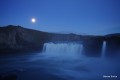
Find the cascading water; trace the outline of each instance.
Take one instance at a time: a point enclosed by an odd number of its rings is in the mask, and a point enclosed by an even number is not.
[[[102,52],[102,57],[104,58],[105,57],[106,47],[106,41],[103,41]]]
[[[9,72],[17,73],[15,74],[18,75],[18,80],[20,79],[23,80],[100,80],[109,79],[116,80],[120,80],[119,78],[104,78],[103,75],[110,75],[119,76],[120,72],[119,73],[120,68],[119,61],[114,63],[114,61],[112,60],[100,58],[88,57],[81,56],[82,46],[81,44],[75,43],[46,43],[45,42],[43,51],[42,53],[28,54],[24,54],[13,56],[6,57],[2,56],[0,56],[0,65],[1,63],[0,70],[0,74],[3,74],[3,72],[10,74]],[[106,42],[103,42],[103,58],[105,54]]]
[[[61,57],[62,55],[62,59],[64,57],[71,57],[69,58],[78,57],[76,56],[81,55],[82,49],[82,45],[77,43],[45,43],[44,46],[43,51],[44,55],[52,57],[50,56],[54,57],[53,56],[57,57]]]

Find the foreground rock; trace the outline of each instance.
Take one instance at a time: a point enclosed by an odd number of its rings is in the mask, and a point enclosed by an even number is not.
[[[8,74],[10,75],[2,76],[1,75],[0,80],[17,80],[17,75],[15,74]]]

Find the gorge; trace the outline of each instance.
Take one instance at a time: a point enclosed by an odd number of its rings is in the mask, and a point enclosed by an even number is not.
[[[53,45],[61,43],[75,43],[81,45],[82,45],[83,49],[82,49],[81,53],[87,56],[95,57],[99,57],[102,56],[103,51],[102,51],[104,46],[104,52],[105,56],[115,56],[120,55],[120,35],[119,33],[106,35],[101,36],[89,35],[80,35],[71,33],[67,34],[52,33],[39,31],[30,29],[24,28],[20,26],[17,26],[9,25],[5,27],[0,27],[0,54],[16,53],[31,52],[42,52],[44,44],[48,43],[52,43]],[[103,43],[106,42],[105,44]]]
[[[105,74],[106,75],[113,75],[118,77],[110,78],[111,79],[119,79],[120,69],[119,61],[120,53],[120,35],[119,33],[100,36],[90,35],[80,35],[71,33],[67,34],[53,33],[39,31],[25,28],[18,26],[9,25],[9,26],[4,27],[0,27],[0,76],[0,80],[52,80],[103,80]]]

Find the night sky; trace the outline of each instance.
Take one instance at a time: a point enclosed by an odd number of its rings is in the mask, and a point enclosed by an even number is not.
[[[0,26],[13,25],[19,25],[28,28],[44,31],[55,32],[65,32],[63,33],[69,32],[69,33],[71,32],[79,34],[85,34],[102,35],[112,33],[120,33],[120,0],[0,0]],[[36,18],[36,23],[32,23],[31,21],[31,18]]]

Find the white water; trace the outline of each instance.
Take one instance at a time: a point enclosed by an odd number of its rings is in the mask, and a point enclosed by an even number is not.
[[[82,45],[81,44],[73,43],[55,43],[57,44],[53,43],[45,43],[44,46],[43,51],[44,55],[51,57],[65,58],[72,58],[70,59],[75,58],[77,58],[79,55],[79,57],[83,55],[81,54],[82,50]]]
[[[119,76],[119,69],[120,65],[118,63],[108,59],[104,58],[93,58],[82,56],[81,52],[82,50],[82,45],[75,43],[45,43],[44,46],[44,52],[42,53],[27,54],[21,55],[4,57],[0,57],[0,71],[1,75],[4,71],[4,73],[11,71],[18,71],[16,72],[17,74],[19,79],[17,80],[104,80],[103,75],[112,75]],[[116,80],[120,80],[117,78],[106,78],[107,80],[111,79]]]
[[[103,41],[102,52],[102,58],[105,58],[106,48],[106,41]]]

